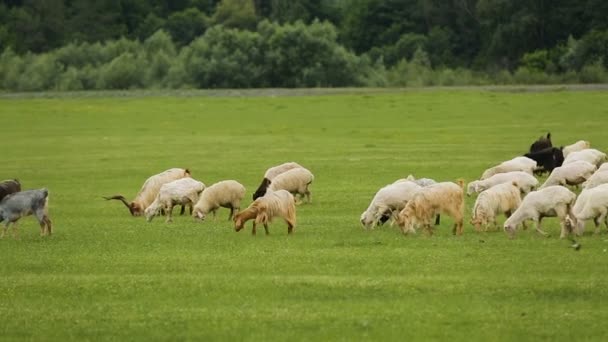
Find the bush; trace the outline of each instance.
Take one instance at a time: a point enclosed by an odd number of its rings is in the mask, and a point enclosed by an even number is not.
[[[43,54],[36,56],[30,55],[26,58],[31,61],[25,65],[24,70],[20,77],[16,88],[21,91],[39,91],[53,89],[62,71],[62,67],[51,54]]]
[[[124,89],[137,88],[142,86],[144,64],[137,56],[130,52],[125,52],[111,61],[110,63],[103,66],[100,71],[98,87],[101,89]]]
[[[588,64],[583,67],[579,74],[579,79],[581,83],[601,83],[608,82],[608,75],[605,68],[604,68],[602,60],[599,60],[594,63]]]

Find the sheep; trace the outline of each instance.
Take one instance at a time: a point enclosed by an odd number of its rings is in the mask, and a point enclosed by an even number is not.
[[[585,149],[580,151],[572,152],[565,159],[563,165],[573,163],[577,161],[585,161],[594,165],[600,167],[603,162],[606,161],[606,154],[598,150],[594,149]]]
[[[596,227],[595,233],[599,234],[600,230],[600,226],[603,221],[608,228],[608,184],[602,184],[593,188],[583,190],[576,200],[576,201],[572,209],[572,217],[571,222],[575,227],[575,233],[578,235],[582,235],[584,228],[584,224],[586,220],[593,219]]]
[[[556,167],[562,166],[564,159],[562,148],[552,147],[547,148],[525,154],[524,156],[533,160],[537,162],[537,166],[533,172],[540,174],[546,172],[550,172]]]
[[[10,180],[5,180],[1,182],[0,183],[0,200],[1,200],[8,195],[21,191],[21,186],[20,182],[16,179],[12,179]]]
[[[396,183],[406,181],[411,181],[417,184],[422,187],[424,187],[438,183],[434,180],[429,178],[423,178],[417,179],[412,175],[411,174],[407,177],[402,179],[399,179],[393,183]],[[382,219],[381,217],[381,222],[384,223],[391,217],[387,215],[383,215]],[[439,225],[440,223],[440,214],[438,214],[435,221],[435,225]],[[396,213],[398,214],[398,210]]]
[[[565,187],[557,185],[553,185],[529,193],[522,201],[520,205],[505,222],[503,226],[504,230],[510,238],[514,238],[516,227],[520,224],[529,219],[533,220],[535,224],[535,230],[545,236],[549,235],[541,229],[541,222],[544,217],[559,217],[561,226],[561,237],[567,236],[567,231],[571,230],[571,226],[566,220],[576,199],[576,194]]]
[[[253,195],[253,201],[259,197],[263,196],[266,192],[268,187],[273,179],[280,174],[289,170],[296,168],[302,168],[302,166],[295,162],[289,162],[276,166],[270,168],[265,172],[264,177],[260,185],[256,190]]]
[[[129,203],[126,201],[125,197],[121,195],[116,195],[103,198],[109,200],[115,199],[122,201],[129,210],[132,216],[139,216],[143,214],[145,209],[154,201],[162,185],[178,179],[191,177],[190,171],[187,169],[173,168],[149,177],[145,182],[133,201]]]
[[[529,158],[520,156],[504,162],[488,169],[483,173],[480,179],[483,180],[488,178],[496,174],[509,172],[516,171],[523,171],[532,174],[537,165],[536,161]]]
[[[542,150],[546,148],[552,147],[551,137],[551,133],[549,131],[546,136],[547,137],[540,136],[530,147],[529,152],[534,152]]]
[[[478,180],[470,182],[467,186],[467,195],[469,196],[473,193],[479,193],[496,185],[508,182],[516,181],[522,193],[525,194],[537,187],[539,182],[536,178],[527,172],[519,171],[508,172],[496,174],[484,180]]]
[[[597,171],[597,172],[601,172],[608,171],[608,163],[602,163],[599,167]]]
[[[193,205],[198,202],[200,193],[205,189],[205,185],[201,182],[188,177],[176,180],[162,185],[158,194],[154,202],[145,209],[145,216],[147,221],[149,222],[163,209],[167,216],[166,222],[172,222],[172,214],[173,206],[177,204],[184,206],[188,205],[192,208]]]
[[[311,203],[311,193],[308,188],[314,179],[314,175],[308,170],[302,167],[288,170],[276,176],[271,182],[268,188],[269,191],[286,190],[295,196],[300,195],[302,201],[305,195],[308,202]]]
[[[416,232],[414,228],[415,225],[421,225],[431,236],[433,232],[431,225],[432,217],[439,213],[444,213],[452,217],[455,221],[453,229],[453,234],[462,235],[463,231],[464,205],[464,194],[463,190],[464,184],[464,180],[458,180],[458,184],[450,182],[442,182],[426,187],[421,188],[406,205],[402,211],[398,214],[398,223],[401,228],[403,234],[414,233]]]
[[[13,229],[14,237],[18,238],[17,221],[22,217],[34,214],[38,220],[41,228],[41,236],[52,234],[52,224],[48,214],[48,198],[49,192],[45,187],[41,189],[31,190],[13,193],[5,197],[0,202],[0,223],[5,221],[5,226],[0,238],[3,238],[11,223],[13,224]]]
[[[295,198],[291,193],[285,190],[278,190],[276,191],[269,191],[263,196],[256,199],[249,207],[235,215],[233,220],[235,225],[235,231],[238,232],[243,229],[247,221],[254,219],[252,230],[252,235],[256,235],[256,225],[262,223],[264,227],[267,236],[269,234],[268,225],[274,217],[280,217],[284,219],[287,224],[288,234],[292,234],[296,225],[296,215]]]
[[[406,204],[413,196],[422,187],[415,183],[410,181],[400,181],[386,186],[380,189],[373,198],[369,206],[361,215],[360,221],[365,229],[373,229],[378,225],[380,225],[387,221],[394,213],[398,213],[404,208]]]
[[[494,229],[496,226],[496,215],[504,213],[507,218],[518,208],[521,202],[521,195],[520,188],[517,181],[499,184],[481,192],[476,201],[473,208],[472,218],[470,223],[475,226],[476,231],[480,231],[482,224],[487,232],[488,224],[492,222]]]
[[[193,209],[192,217],[204,220],[206,216],[209,212],[213,212],[214,221],[216,217],[216,212],[220,207],[229,208],[230,212],[228,219],[229,221],[233,216],[240,208],[241,201],[244,197],[246,189],[242,184],[234,180],[225,180],[216,183],[204,189]]]
[[[608,169],[606,167],[599,169],[595,172],[588,178],[586,182],[583,183],[583,188],[586,189],[590,189],[595,187],[599,185],[608,183]]]
[[[563,153],[564,157],[567,157],[570,153],[580,151],[585,149],[589,149],[591,146],[589,142],[584,140],[580,140],[575,143],[564,147],[563,148]]]
[[[586,181],[596,171],[596,166],[584,161],[577,161],[568,164],[564,164],[563,166],[555,168],[546,180],[541,186],[540,189],[554,185],[578,185]]]

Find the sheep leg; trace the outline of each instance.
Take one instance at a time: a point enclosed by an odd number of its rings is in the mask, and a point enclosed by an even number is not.
[[[8,230],[10,222],[8,221],[7,221],[2,231],[2,234],[0,235],[0,239],[3,239],[5,235]]]
[[[594,220],[596,224],[596,227],[595,234],[599,234],[600,232],[601,223],[605,221],[606,221],[607,215],[606,209],[604,208],[601,212],[599,216]]]
[[[238,210],[231,206],[230,209],[228,220],[229,221],[231,221],[234,215],[235,211],[239,211]]]
[[[182,204],[181,207],[180,211],[180,215],[183,216],[185,212],[185,205]]]
[[[287,219],[285,220],[288,226],[288,234],[292,234],[293,232],[293,230],[295,226],[295,222],[291,220]]]
[[[18,226],[17,222],[13,222],[12,228],[13,236],[16,240],[19,240],[19,233]]]
[[[311,193],[307,188],[305,192],[305,193],[307,200],[308,203],[312,203],[312,197]]]
[[[440,225],[440,214],[437,214],[436,217],[435,221],[435,225]]]
[[[44,217],[44,220],[46,224],[46,235],[48,236],[52,235],[52,223],[50,219],[46,214]]]
[[[252,235],[254,235],[255,237],[256,233],[256,222],[254,219],[252,229]]]
[[[211,211],[213,215],[213,221],[216,222],[216,210],[218,209],[215,209]]]
[[[266,235],[269,235],[268,225],[265,221],[263,224],[265,231]]]
[[[166,219],[166,223],[169,223],[173,221],[172,218],[172,214],[173,206],[172,204],[168,204],[165,209],[167,218]]]
[[[428,234],[430,236],[434,235],[433,234],[433,229],[430,224],[425,223],[424,225],[424,229]],[[456,225],[454,225],[454,229],[453,230],[454,234],[456,234]]]
[[[534,221],[535,225],[535,230],[540,234],[546,237],[548,234],[544,231],[541,229],[541,225],[542,217],[540,217]]]

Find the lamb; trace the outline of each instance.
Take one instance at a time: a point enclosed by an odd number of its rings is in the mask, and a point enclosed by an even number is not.
[[[523,171],[532,174],[535,169],[537,165],[536,161],[526,157],[517,157],[490,168],[484,171],[480,179],[483,180],[488,178],[496,174],[509,172],[516,171]]]
[[[305,195],[308,202],[311,203],[311,193],[308,188],[314,179],[314,175],[308,170],[302,167],[288,170],[276,176],[271,182],[268,188],[269,191],[286,190],[295,196],[300,195],[302,201]]]
[[[584,150],[573,152],[571,152],[565,160],[563,164],[569,164],[578,161],[585,161],[590,163],[598,167],[600,167],[603,162],[606,161],[606,154],[598,150],[594,149],[584,149]]]
[[[5,197],[8,195],[21,191],[21,186],[20,182],[16,179],[12,179],[10,180],[5,180],[1,182],[0,183],[0,201]]]
[[[604,166],[603,170],[600,168],[589,177],[586,182],[583,183],[583,188],[586,189],[590,189],[595,187],[599,185],[608,183],[608,169]]]
[[[17,221],[22,217],[34,214],[38,220],[41,228],[41,236],[47,235],[51,235],[52,231],[52,224],[48,214],[48,197],[49,191],[45,188],[32,190],[13,193],[5,197],[0,202],[0,223],[5,221],[5,226],[0,238],[3,238],[11,223],[13,224],[13,229],[14,237],[18,237],[17,225]]]
[[[552,186],[548,186],[539,190],[530,192],[522,201],[520,205],[510,217],[504,223],[504,229],[510,238],[514,238],[516,227],[520,224],[529,219],[534,221],[536,231],[546,237],[548,234],[541,229],[541,222],[544,217],[559,217],[561,226],[561,237],[565,237],[571,229],[570,224],[566,220],[576,199],[576,194],[565,187],[557,185]]]
[[[521,202],[520,188],[516,181],[499,184],[481,192],[474,205],[471,222],[479,232],[483,224],[485,232],[490,222],[496,228],[496,215],[504,213],[507,218],[518,208]]]
[[[549,147],[538,151],[528,153],[523,156],[527,157],[537,162],[537,166],[535,170],[535,173],[551,172],[555,167],[563,166],[562,165],[564,161],[564,156],[561,148],[553,147]]]
[[[256,225],[262,223],[264,227],[267,236],[269,234],[268,225],[274,217],[281,217],[287,222],[288,234],[292,234],[296,225],[296,215],[295,198],[291,193],[285,190],[278,190],[276,191],[269,191],[263,196],[258,198],[247,208],[241,212],[237,213],[234,217],[235,230],[238,232],[243,229],[247,221],[254,219],[252,230],[252,234],[256,235]]]
[[[107,200],[111,200],[114,199],[122,201],[129,210],[132,216],[139,216],[143,214],[145,209],[154,201],[162,185],[178,179],[191,177],[190,171],[187,169],[173,168],[153,176],[149,177],[145,182],[133,201],[129,203],[126,200],[123,195],[116,195],[108,197],[103,197]]]
[[[398,213],[404,208],[406,204],[420,188],[422,187],[415,183],[410,181],[397,181],[399,182],[385,186],[378,191],[372,200],[369,206],[362,214],[360,220],[364,228],[369,229],[373,229],[378,225],[380,225],[387,221],[394,213]]]
[[[596,171],[596,166],[584,161],[577,161],[568,164],[564,164],[563,166],[555,168],[540,188],[556,185],[578,185],[586,181]]]
[[[563,153],[564,157],[567,157],[570,153],[580,151],[585,149],[589,149],[591,146],[589,142],[584,140],[580,140],[575,143],[570,145],[565,146],[563,149]]]
[[[176,180],[162,185],[156,198],[152,204],[145,209],[145,216],[148,222],[152,221],[155,215],[159,214],[162,208],[167,215],[166,222],[172,222],[172,214],[173,206],[177,204],[184,206],[188,205],[191,207],[198,202],[200,193],[205,189],[205,185],[201,182],[188,177]]]
[[[264,177],[260,185],[253,195],[253,201],[259,197],[264,196],[266,192],[268,187],[273,179],[280,174],[289,170],[296,168],[302,168],[302,166],[295,162],[289,162],[276,166],[270,168],[265,172]]]
[[[467,186],[467,195],[469,196],[473,193],[479,193],[499,184],[516,181],[522,193],[525,194],[537,187],[539,182],[536,178],[527,172],[519,171],[514,171],[510,172],[496,174],[484,180],[478,180],[470,182]]]
[[[534,152],[542,150],[546,148],[552,147],[551,137],[551,133],[549,131],[546,136],[547,137],[540,136],[530,147],[529,152]]]
[[[439,213],[444,213],[454,218],[453,234],[463,234],[464,202],[464,194],[463,190],[464,184],[464,180],[459,180],[457,184],[450,182],[443,182],[420,189],[399,214],[398,219],[398,223],[402,230],[403,234],[412,233],[416,232],[413,226],[418,225],[423,227],[431,236],[433,232],[431,225],[432,218]]]
[[[213,212],[214,221],[216,217],[216,212],[220,207],[229,208],[230,212],[228,220],[232,219],[233,216],[240,208],[241,201],[244,197],[246,189],[242,184],[234,180],[225,180],[216,183],[208,187],[203,191],[194,207],[192,216],[196,219],[204,220],[206,216],[209,212]]]
[[[603,221],[608,228],[608,222],[607,218],[608,214],[608,184],[602,184],[593,188],[583,190],[576,200],[576,201],[572,209],[572,215],[574,218],[571,223],[575,225],[575,233],[578,235],[582,235],[584,228],[584,222],[593,218],[596,228],[595,232],[597,235],[600,231],[600,226]]]

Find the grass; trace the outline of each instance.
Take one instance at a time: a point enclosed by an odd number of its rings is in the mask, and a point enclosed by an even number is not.
[[[608,150],[608,140],[604,128],[608,114],[608,97],[605,93],[560,91],[508,93],[470,89],[291,97],[184,97],[155,95],[147,97],[37,98],[18,97],[0,99],[3,156],[2,179],[18,177],[25,188],[48,187],[55,232],[51,238],[40,238],[37,222],[30,217],[20,221],[21,239],[0,239],[0,335],[3,340],[410,340],[603,340],[608,332],[606,256],[608,241],[605,229],[599,237],[589,232],[580,239],[583,248],[577,253],[559,238],[558,221],[547,218],[545,227],[553,236],[544,239],[532,231],[519,231],[515,240],[508,240],[503,232],[475,233],[467,223],[464,237],[451,236],[451,222],[447,217],[432,238],[421,234],[403,237],[394,226],[365,232],[357,221],[378,188],[410,173],[439,180],[475,179],[489,166],[524,152],[535,138],[551,130],[555,144],[568,144],[583,138],[599,149]],[[146,177],[171,167],[188,167],[195,177],[209,185],[221,179],[237,179],[247,187],[245,206],[267,167],[292,160],[307,166],[316,176],[312,187],[314,204],[298,206],[298,226],[293,236],[287,236],[285,224],[278,220],[270,227],[271,235],[252,237],[249,230],[235,233],[223,210],[215,222],[196,223],[189,217],[175,217],[173,224],[130,217],[122,203],[104,201],[100,196],[121,193],[132,199]],[[467,198],[467,212],[474,200]]]

